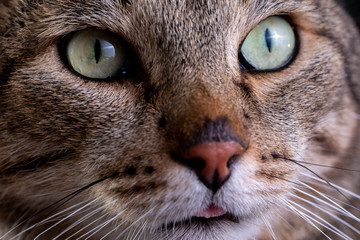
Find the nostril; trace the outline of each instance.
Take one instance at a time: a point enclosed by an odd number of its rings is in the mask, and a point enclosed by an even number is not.
[[[197,172],[199,172],[203,169],[204,169],[206,165],[205,161],[201,158],[197,157],[193,158],[189,158],[187,159],[185,158],[183,159],[183,163]]]
[[[236,154],[233,154],[235,155],[231,156],[227,163],[227,167],[230,168],[233,163],[237,160],[240,155],[240,153]]]

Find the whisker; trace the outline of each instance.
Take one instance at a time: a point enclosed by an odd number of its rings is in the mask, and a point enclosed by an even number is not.
[[[101,238],[100,240],[103,240],[104,239],[109,235],[115,231],[125,223],[126,223],[126,219],[121,219],[123,220],[119,222],[121,223],[117,223],[116,226],[117,227],[115,227]],[[132,198],[132,200],[125,205],[127,206],[129,205],[136,200],[136,198]],[[124,209],[122,212],[126,211],[128,209]],[[119,214],[116,216],[120,216]]]
[[[337,235],[342,238],[348,240],[352,240],[352,238],[351,238],[347,235],[334,226],[324,219],[319,216],[313,212],[304,207],[297,203],[291,200],[287,200],[290,201],[288,202],[298,207],[304,211],[308,213],[318,219],[319,220],[317,220],[313,218],[308,215],[308,217],[323,227],[329,230]]]
[[[317,204],[301,197],[296,195],[297,194],[292,194],[292,196],[314,207],[329,215],[333,218],[340,222],[349,228],[354,231],[359,235],[360,235],[360,231],[355,228],[350,224],[329,211],[327,210],[329,209],[325,209],[319,206],[319,204]]]
[[[355,198],[360,199],[360,195],[359,195],[344,188],[333,183],[331,184],[333,185],[342,191],[346,193]],[[325,181],[324,180],[320,178],[320,179],[310,175],[304,173],[300,173],[303,175],[313,179],[320,182],[325,183],[327,182]]]
[[[72,239],[72,237],[73,237],[81,232],[101,219],[106,217],[107,216],[103,215],[98,218],[94,220],[88,224],[77,231],[70,236],[65,239],[66,240]]]
[[[296,190],[326,205],[335,210],[335,213],[340,213],[344,216],[349,217],[354,220],[358,222],[359,222],[359,219],[344,208],[334,201],[332,199],[338,200],[338,201],[342,202],[342,201],[326,195],[309,186],[303,182],[296,183],[290,180],[274,176],[268,175],[275,178],[276,178],[302,186],[305,186],[326,199],[326,200],[330,202],[327,202],[317,197],[299,189],[299,188],[294,187],[294,190]],[[326,209],[321,208],[322,211],[327,213],[354,231],[359,234],[360,231],[356,229],[348,223],[335,215],[330,213],[329,209],[324,210]],[[320,208],[319,206],[313,203],[312,204],[312,205],[318,208]],[[320,181],[319,179],[312,176],[310,177]],[[333,184],[337,187],[341,188],[343,190],[347,190],[340,187]],[[321,181],[322,183],[326,183],[326,181],[322,180]],[[298,196],[294,194],[295,197],[300,197]],[[328,186],[328,184],[325,185]],[[332,186],[331,189],[333,189]]]
[[[303,165],[296,160],[291,159],[280,155],[277,155],[273,157],[276,158],[278,158],[286,160],[292,162],[301,167],[312,173],[314,175],[320,179],[321,179],[327,183],[330,186],[334,189],[346,199],[349,200],[340,190],[333,185],[329,181],[322,177],[314,171],[307,167]]]
[[[113,229],[103,236],[102,236],[100,240],[103,240],[104,239],[112,233],[114,232],[124,224],[128,221],[125,219],[124,219],[115,225],[117,226],[113,228]]]
[[[344,206],[345,206],[354,210],[360,212],[360,209],[348,203],[338,199],[334,197],[327,194],[324,194],[324,195],[333,200],[343,205]],[[303,181],[301,182],[307,183],[321,187],[328,187],[328,185],[321,185],[321,183],[313,181]]]
[[[159,212],[158,210],[155,216],[152,221],[150,228],[152,229],[156,229],[156,227],[154,227],[154,225],[156,222],[159,216],[165,211],[169,208],[170,204],[168,202],[167,205],[163,206],[161,210]],[[167,231],[167,221],[166,220],[164,225],[165,227],[165,231]]]
[[[141,225],[140,225],[133,229],[132,230],[128,235],[126,239],[127,240],[132,240],[136,239],[136,235],[137,236],[139,232],[138,233],[138,228],[142,229],[141,228],[145,223]]]
[[[49,213],[50,214],[55,211],[63,205],[70,201],[72,199],[79,194],[95,185],[104,181],[114,176],[109,176],[95,181],[75,191],[59,200],[52,204],[46,207],[37,213],[36,214],[36,215],[59,204],[58,206]]]
[[[138,222],[142,220],[144,218],[152,212],[150,211],[148,211],[148,212],[144,214],[139,218],[135,221],[122,231],[123,232],[119,234],[115,240],[119,240],[122,235],[123,234],[130,229]]]
[[[271,225],[267,219],[262,215],[263,216],[261,216],[264,223],[267,229],[272,237],[273,240],[277,240],[277,238],[275,234]]]
[[[26,221],[26,216],[29,214],[30,210],[27,210],[13,225],[9,230],[9,231],[4,234],[6,235],[2,235],[2,238],[6,238],[5,237],[12,232],[24,222]]]
[[[331,199],[321,192],[308,185],[304,183],[303,183],[307,188],[313,191],[321,196],[334,205],[329,204],[330,207],[334,206],[338,207],[338,211],[347,214],[345,215],[357,221],[359,221],[359,219],[343,207],[341,206],[333,200]],[[298,189],[296,190],[301,192],[301,191],[302,190]],[[304,192],[302,193],[306,194],[306,192]],[[321,201],[321,199],[317,199],[320,201]]]
[[[313,163],[302,161],[296,160],[296,162],[303,164],[314,166],[320,167],[333,169],[345,171],[354,172],[359,172],[360,174],[360,170],[356,169],[350,169],[338,167],[336,167],[325,165]]]
[[[25,223],[30,221],[42,213],[50,209],[55,206],[57,207],[47,214],[48,215],[52,214],[53,213],[62,206],[81,193],[86,190],[95,185],[108,179],[109,178],[113,177],[114,175],[106,177],[95,181],[71,193],[57,201],[40,210],[30,217],[22,221],[16,225],[6,233],[3,237],[7,236],[9,234],[14,230],[20,226],[25,224]],[[35,224],[31,227],[24,230],[17,234],[13,237],[10,239],[14,239],[27,231],[32,229],[37,226],[40,226],[37,224],[42,224],[45,222],[41,221],[40,223]],[[55,216],[59,214],[56,214],[52,216]]]
[[[85,240],[86,240],[93,236],[97,233],[102,229],[108,225],[112,222],[120,217],[127,209],[126,208],[119,212],[114,216],[103,223],[92,229],[84,234],[78,238],[76,239],[81,239],[87,235],[89,234],[91,234],[84,239]]]
[[[328,239],[331,240],[332,240],[329,236],[324,233],[320,228],[313,223],[313,222],[314,220],[309,216],[306,214],[302,212],[296,208],[290,203],[289,204],[288,200],[283,200],[284,204],[289,207],[289,208],[299,216],[305,220],[305,221],[309,223],[316,229],[324,236]]]
[[[337,204],[333,204],[335,203],[335,201],[331,202],[327,202],[322,199],[319,198],[305,191],[303,191],[297,188],[294,188],[294,190],[295,190],[318,201],[334,210],[335,210],[335,212],[341,213],[347,216],[348,215],[346,211],[343,211],[346,209],[344,209]]]
[[[79,237],[78,236],[77,240],[82,239],[86,240],[93,236],[113,221],[121,215],[119,214],[115,216],[110,219],[109,219],[103,223],[88,231]],[[99,220],[98,218],[97,221]]]
[[[174,220],[172,225],[173,225],[172,231],[174,235],[175,234],[176,224]],[[189,221],[191,226],[192,223],[191,222],[191,217]]]
[[[95,199],[78,209],[71,214],[66,216],[67,217],[61,218],[63,219],[54,224],[50,227],[47,229],[43,231],[34,238],[34,240],[38,239],[39,237],[53,228],[63,222],[69,218],[73,216],[77,213],[80,212],[80,211],[93,203],[99,199],[97,198]]]
[[[76,221],[60,233],[52,239],[55,240],[57,239],[71,229],[83,222],[94,215],[101,211],[101,208],[98,207],[100,206],[94,205],[88,209],[92,209],[95,208],[97,209],[90,211],[92,212],[87,213],[87,214]]]
[[[145,231],[147,223],[146,220],[139,228],[139,229],[136,234],[132,237],[129,239],[137,239],[137,236],[139,240],[141,236],[141,234]]]
[[[66,213],[64,212],[70,211],[75,208],[82,204],[83,204],[87,201],[82,201],[84,202],[80,202],[69,207],[41,221],[32,225],[33,226],[28,227],[17,234],[11,238],[9,239],[11,240],[15,239],[19,237],[23,234],[28,231],[44,224],[47,223],[52,220],[56,217],[60,215]],[[5,236],[10,233],[8,233],[3,236],[4,238]],[[23,224],[22,222],[21,224]],[[17,227],[19,227],[18,225]]]

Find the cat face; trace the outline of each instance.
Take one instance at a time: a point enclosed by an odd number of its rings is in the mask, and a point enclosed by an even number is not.
[[[357,88],[359,43],[352,23],[332,1],[173,1],[163,2],[146,0],[132,1],[10,1],[0,3],[1,34],[0,41],[0,180],[0,210],[4,236],[38,239],[73,237],[101,239],[143,238],[148,239],[245,239],[258,236],[262,238],[299,239],[322,234],[306,217],[308,209],[324,220],[329,220],[327,213],[318,209],[320,198],[334,207],[331,196],[346,202],[353,196],[336,184],[354,192],[359,191],[359,173],[334,169],[330,167],[356,169],[360,162],[357,158]],[[358,236],[350,227],[345,234]]]

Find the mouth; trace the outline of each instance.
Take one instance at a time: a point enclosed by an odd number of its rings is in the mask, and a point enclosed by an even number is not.
[[[212,224],[224,222],[228,222],[239,223],[240,219],[232,214],[228,212],[224,209],[220,207],[213,204],[211,204],[205,209],[194,214],[194,215],[190,220],[193,222]]]
[[[165,228],[182,228],[201,227],[206,229],[210,229],[217,226],[221,226],[221,224],[227,224],[231,223],[238,224],[242,221],[240,218],[228,212],[222,208],[213,204],[211,204],[205,209],[195,213],[192,217],[182,220],[183,221],[174,222],[166,224]]]
[[[222,217],[226,215],[227,214],[226,210],[225,210],[222,208],[213,204],[211,204],[205,209],[194,214],[194,217],[197,218],[203,218],[208,219]]]

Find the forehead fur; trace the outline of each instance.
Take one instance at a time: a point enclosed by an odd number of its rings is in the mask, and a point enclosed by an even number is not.
[[[107,29],[120,35],[131,43],[138,52],[148,54],[147,49],[161,48],[165,53],[171,53],[170,57],[175,57],[180,54],[190,61],[193,57],[193,62],[199,60],[200,56],[205,57],[213,54],[207,52],[211,47],[231,41],[241,41],[256,24],[268,16],[276,14],[298,13],[315,11],[314,1],[269,1],[261,0],[247,1],[243,0],[231,1],[212,0],[208,1],[164,1],[142,0],[126,1],[122,0],[88,1],[52,1],[8,0],[0,3],[3,12],[1,22],[12,23],[3,25],[1,32],[11,36],[17,35],[17,41],[21,41],[20,36],[27,36],[22,39],[32,39],[32,41],[22,42],[25,47],[35,48],[44,47],[63,35],[69,32],[89,27]],[[238,32],[238,40],[231,35],[234,31]],[[226,39],[230,34],[232,39]]]

